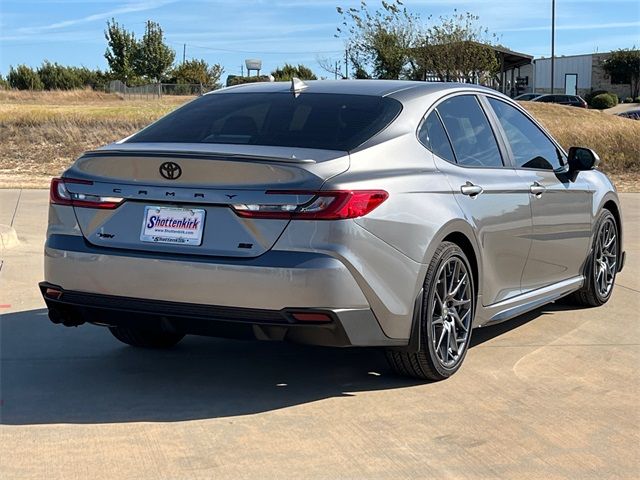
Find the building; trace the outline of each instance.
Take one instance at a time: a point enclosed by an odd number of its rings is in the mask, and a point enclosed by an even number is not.
[[[583,96],[592,91],[601,90],[612,92],[622,98],[628,97],[631,92],[630,78],[612,78],[606,74],[602,67],[604,61],[611,53],[594,53],[588,54],[556,57],[554,68],[554,93],[563,93]],[[551,93],[551,58],[541,58],[535,60],[529,65],[520,68],[517,75],[529,78],[529,85],[524,92]]]

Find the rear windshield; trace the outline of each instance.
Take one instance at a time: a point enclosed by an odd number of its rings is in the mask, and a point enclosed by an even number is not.
[[[390,124],[402,109],[400,102],[384,97],[338,94],[316,94],[303,92],[296,97],[291,93],[222,93],[202,96],[164,117],[127,140],[128,143],[148,142],[187,143],[239,144],[311,148],[348,151],[355,148]]]

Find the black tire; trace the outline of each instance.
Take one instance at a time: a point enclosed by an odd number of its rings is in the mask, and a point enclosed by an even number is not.
[[[387,358],[393,370],[400,375],[421,379],[435,381],[443,380],[456,373],[462,364],[466,355],[471,336],[471,328],[475,312],[476,301],[472,270],[465,254],[459,246],[450,242],[443,242],[437,249],[427,271],[424,283],[424,296],[422,308],[420,347],[419,352],[413,353],[390,349],[386,351]],[[437,354],[433,339],[433,335],[436,292],[439,276],[450,260],[455,258],[461,260],[466,268],[468,285],[470,293],[468,328],[461,352],[453,365],[444,365]],[[441,312],[440,320],[446,316]]]
[[[608,209],[603,209],[599,214],[594,231],[594,236],[592,248],[585,269],[585,282],[582,288],[566,297],[563,303],[589,307],[596,307],[605,304],[611,296],[615,282],[620,255],[619,232],[617,223],[614,215]],[[614,271],[610,290],[603,294],[597,286],[598,271],[597,270],[598,244],[599,237],[605,225],[613,223],[616,244],[615,249],[616,254]]]
[[[144,329],[132,327],[120,326],[116,327],[108,327],[114,337],[124,343],[135,347],[159,349],[164,349],[172,347],[182,340],[184,334],[169,332],[158,329]]]

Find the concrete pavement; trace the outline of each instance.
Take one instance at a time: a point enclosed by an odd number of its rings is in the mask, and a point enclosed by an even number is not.
[[[97,327],[64,328],[48,322],[36,285],[42,278],[42,248],[46,219],[47,192],[0,190],[0,224],[14,224],[21,244],[1,252],[0,287],[0,478],[75,478],[206,479],[281,478],[400,479],[404,478],[455,479],[489,478],[572,479],[640,478],[640,195],[623,194],[628,262],[618,281],[612,300],[599,309],[573,309],[553,304],[507,323],[474,331],[473,345],[460,372],[445,383],[423,384],[393,377],[380,352],[367,349],[337,350],[276,343],[247,342],[191,337],[169,352],[139,351],[120,344],[105,330]]]

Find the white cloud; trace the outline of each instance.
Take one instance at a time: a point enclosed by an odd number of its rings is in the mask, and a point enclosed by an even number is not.
[[[50,24],[31,27],[25,27],[17,29],[18,32],[24,34],[34,34],[46,32],[54,30],[58,30],[77,25],[107,19],[116,15],[145,11],[155,9],[170,3],[173,3],[178,0],[142,0],[144,1],[129,2],[120,7],[79,18],[56,22]]]

